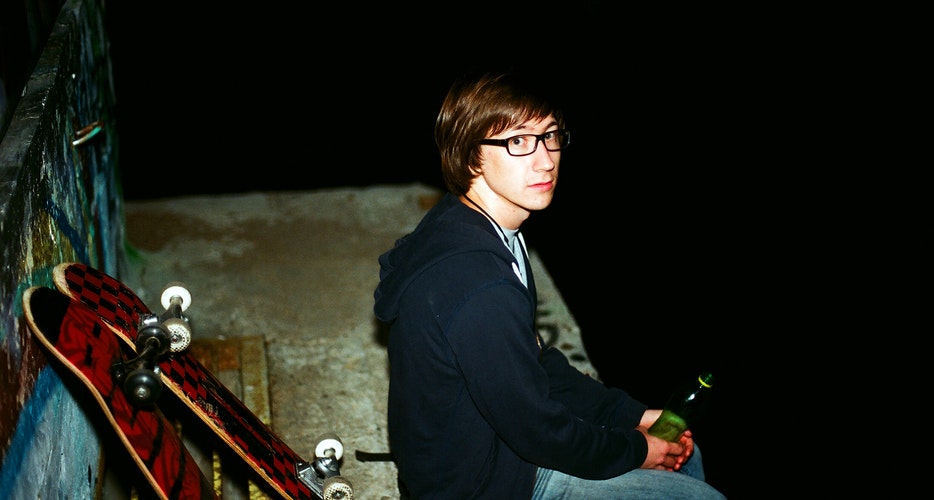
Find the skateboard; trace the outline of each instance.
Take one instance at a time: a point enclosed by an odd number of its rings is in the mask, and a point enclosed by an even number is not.
[[[193,356],[184,349],[190,342],[190,331],[185,313],[192,299],[182,283],[174,282],[165,287],[160,299],[164,312],[158,316],[128,287],[115,278],[87,265],[79,263],[61,263],[53,270],[53,279],[59,291],[94,311],[116,336],[128,346],[141,350],[146,343],[154,343],[153,338],[165,339],[156,365],[150,373],[157,373],[163,384],[195,415],[202,421],[266,483],[284,498],[324,500],[352,500],[354,491],[349,480],[340,475],[339,465],[343,454],[343,445],[339,437],[328,432],[317,439],[314,462],[306,461],[283,441],[236,396]],[[160,384],[156,384],[139,369],[127,375],[125,390],[137,404],[150,404],[159,394]]]
[[[64,367],[87,387],[136,464],[160,499],[203,498],[215,498],[212,485],[203,475],[168,419],[155,407],[143,408],[132,403],[123,392],[113,375],[112,368],[116,366],[133,366],[135,361],[128,358],[122,344],[92,310],[56,290],[45,287],[32,287],[25,291],[22,299],[25,318],[33,335]]]

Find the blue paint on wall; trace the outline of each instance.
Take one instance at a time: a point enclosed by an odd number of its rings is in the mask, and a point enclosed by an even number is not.
[[[40,372],[33,392],[21,411],[20,418],[0,469],[0,498],[6,499],[61,498],[92,498],[95,484],[99,479],[94,471],[89,481],[75,481],[71,478],[62,478],[56,481],[27,481],[17,480],[35,475],[37,471],[49,468],[61,471],[72,469],[78,464],[84,463],[92,466],[91,470],[96,471],[100,458],[100,449],[96,443],[97,433],[88,424],[76,402],[67,391],[58,375],[52,367],[47,367]],[[69,429],[76,439],[62,440],[61,435],[65,421],[73,428]]]
[[[92,243],[85,241],[80,232],[71,225],[65,212],[61,209],[50,199],[46,199],[44,207],[54,222],[58,230],[70,241],[77,256],[76,260],[82,262],[91,262],[86,247],[90,246]]]
[[[26,282],[19,283],[12,296],[4,297],[0,307],[0,341],[3,347],[10,355],[10,360],[14,365],[10,368],[15,371],[19,370],[22,350],[18,343],[20,337],[8,335],[17,327],[18,322],[17,318],[22,318],[23,314],[22,299],[23,292],[30,287],[36,285],[42,286],[52,283],[52,275],[54,266],[49,266],[33,271]],[[9,310],[12,314],[7,313]]]

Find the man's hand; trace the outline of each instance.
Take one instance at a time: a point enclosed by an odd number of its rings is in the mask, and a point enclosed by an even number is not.
[[[648,450],[645,460],[640,468],[674,471],[680,470],[685,461],[693,454],[694,448],[693,436],[690,430],[686,430],[679,438],[677,442],[670,442],[648,434],[648,426],[642,424],[637,429],[647,438]]]

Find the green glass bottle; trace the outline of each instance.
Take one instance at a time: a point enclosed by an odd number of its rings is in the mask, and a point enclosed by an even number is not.
[[[660,416],[648,430],[649,434],[670,441],[677,441],[682,432],[689,428],[705,410],[713,383],[713,375],[707,371],[699,375],[696,381],[683,387],[672,394],[669,398]]]

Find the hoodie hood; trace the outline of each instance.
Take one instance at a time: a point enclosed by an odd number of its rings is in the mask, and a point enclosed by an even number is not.
[[[467,206],[451,193],[447,193],[429,211],[413,231],[395,242],[394,247],[379,257],[380,271],[380,281],[374,293],[374,311],[378,319],[386,323],[392,323],[398,315],[400,299],[410,284],[425,271],[441,261],[460,254],[475,252],[491,253],[509,263],[515,259],[489,220],[478,212]]]

